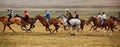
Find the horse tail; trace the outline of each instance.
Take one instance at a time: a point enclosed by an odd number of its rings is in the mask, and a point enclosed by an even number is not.
[[[63,22],[59,20],[59,22],[62,26],[63,24]]]

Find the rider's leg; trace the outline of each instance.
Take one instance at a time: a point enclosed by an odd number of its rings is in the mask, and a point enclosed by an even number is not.
[[[50,25],[49,20],[50,19],[46,19],[47,24]]]
[[[67,21],[68,24],[71,25],[69,21],[70,19],[70,17]]]
[[[101,24],[102,26],[104,23],[105,19],[102,19]]]
[[[11,14],[9,14],[8,22],[10,25],[10,19],[12,18]]]

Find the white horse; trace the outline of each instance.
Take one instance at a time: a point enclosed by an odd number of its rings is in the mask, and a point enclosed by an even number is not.
[[[67,22],[67,17],[63,14],[59,14],[57,18],[61,18],[63,20],[64,24],[64,26],[68,27],[72,26],[73,27],[71,32],[72,34],[77,34],[77,32],[79,32],[79,27],[81,23],[82,22],[78,19],[70,19],[69,21],[71,25],[70,26]],[[75,29],[76,30],[78,31],[76,32],[72,33]]]

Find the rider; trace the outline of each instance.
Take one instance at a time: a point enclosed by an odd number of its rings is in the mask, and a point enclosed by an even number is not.
[[[69,9],[65,9],[68,11],[66,11],[67,13],[66,14],[68,18],[67,22],[70,26],[71,25],[69,21],[69,20],[73,18],[72,14],[69,12]]]
[[[7,9],[9,18],[8,17],[8,22],[10,25],[10,19],[11,19],[13,14],[13,10],[11,9]]]
[[[79,19],[79,13],[78,15],[77,11],[73,12],[75,13],[75,17],[73,18],[78,19]]]
[[[45,10],[45,16],[47,24],[50,25],[49,21],[50,17],[50,14],[48,10]]]
[[[102,12],[102,18],[101,25],[103,25],[106,19],[106,15],[105,12]]]
[[[24,20],[26,23],[27,19],[29,19],[29,14],[26,9],[25,11],[24,9]]]
[[[101,14],[99,12],[97,18],[100,19],[102,18]]]

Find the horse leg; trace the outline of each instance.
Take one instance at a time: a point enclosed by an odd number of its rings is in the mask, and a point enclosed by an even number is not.
[[[98,26],[97,26],[93,29],[97,31]]]
[[[32,24],[32,28],[35,28],[35,26],[36,25]]]
[[[48,27],[50,26],[46,26],[46,30],[47,32],[47,28],[50,32],[51,33],[52,33],[50,28]]]
[[[83,31],[84,27],[84,25],[82,23],[80,29],[81,27],[81,31]]]
[[[22,25],[21,28],[22,30],[26,30],[26,26],[24,25]]]
[[[10,29],[11,30],[15,33],[16,33],[11,27],[9,24],[8,26]]]
[[[94,26],[95,25],[91,26],[90,30],[88,31],[91,31]]]
[[[114,26],[111,26],[111,31],[114,32]]]
[[[105,31],[107,31],[108,33],[107,28],[105,25],[104,29],[105,27]],[[108,30],[109,30],[109,29],[108,28]]]
[[[3,34],[6,28],[6,25],[4,25],[3,32]]]
[[[57,32],[60,26],[55,24],[54,27],[56,28],[52,31],[54,32],[56,29],[56,33]]]
[[[76,35],[74,34],[73,33],[75,29],[75,26],[74,28],[73,26],[72,31],[70,31],[71,35]]]
[[[30,30],[35,27],[33,24],[30,24],[30,28],[27,30]]]
[[[108,25],[107,33],[109,31],[110,27]]]
[[[65,31],[66,31],[66,26],[63,26]]]

